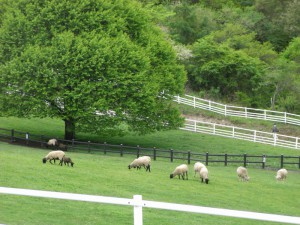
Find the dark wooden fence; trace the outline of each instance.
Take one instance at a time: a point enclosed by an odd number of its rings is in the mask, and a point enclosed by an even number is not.
[[[203,162],[207,165],[214,164],[223,164],[224,166],[231,165],[242,165],[246,167],[250,165],[263,168],[295,168],[300,169],[300,156],[268,155],[254,155],[243,153],[245,154],[211,154],[207,152],[205,153],[195,153],[188,151],[176,151],[172,149],[145,148],[140,146],[126,146],[122,144],[118,145],[114,145],[105,143],[101,144],[102,143],[85,142],[73,140],[66,140],[58,139],[59,142],[68,146],[68,151],[78,151],[91,153],[114,154],[119,154],[121,157],[125,155],[133,155],[134,158],[143,155],[149,155],[153,160],[157,160],[158,158],[170,160],[170,162],[179,161],[189,164],[199,161]],[[42,148],[46,148],[46,142],[51,138],[43,135],[36,135],[24,132],[0,128],[0,139],[16,144],[25,145]]]

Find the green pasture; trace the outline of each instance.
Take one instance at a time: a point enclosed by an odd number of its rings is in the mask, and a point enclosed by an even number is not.
[[[131,198],[137,194],[142,195],[143,199],[157,201],[240,210],[295,216],[300,217],[299,205],[300,201],[300,173],[296,170],[289,172],[287,181],[279,182],[275,180],[275,170],[264,170],[256,168],[248,168],[249,174],[251,178],[249,182],[240,182],[237,177],[235,166],[208,165],[210,181],[208,185],[201,183],[198,177],[194,177],[193,165],[189,165],[189,180],[170,179],[169,175],[177,165],[187,162],[176,160],[172,163],[167,160],[160,159],[152,162],[152,170],[150,174],[143,169],[139,171],[126,168],[134,157],[127,155],[121,157],[115,154],[100,154],[72,152],[66,152],[75,162],[74,167],[51,165],[50,163],[42,164],[42,158],[49,152],[44,149],[23,147],[0,142],[0,186],[19,188],[75,193],[127,198]],[[0,223],[12,225],[17,224],[65,224],[133,224],[133,208],[129,206],[122,206],[53,199],[19,196],[0,194]],[[279,224],[268,222],[233,218],[163,210],[143,208],[144,224],[168,224],[172,225],[179,224],[259,224]]]

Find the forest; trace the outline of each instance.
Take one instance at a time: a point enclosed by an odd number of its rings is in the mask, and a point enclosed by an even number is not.
[[[176,50],[178,59],[186,68],[188,79],[186,86],[186,92],[192,92],[201,97],[227,102],[238,105],[250,107],[265,108],[299,114],[300,110],[300,63],[300,13],[300,1],[292,0],[183,0],[140,0],[144,5],[153,9],[156,21],[172,43]]]

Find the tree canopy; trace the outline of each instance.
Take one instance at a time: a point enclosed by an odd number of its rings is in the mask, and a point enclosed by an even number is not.
[[[70,139],[75,137],[75,130],[112,135],[121,134],[123,125],[142,134],[163,129],[172,129],[178,127],[182,122],[179,112],[171,104],[173,95],[182,93],[186,79],[183,67],[178,65],[175,52],[160,30],[152,21],[150,12],[138,3],[128,0],[77,0],[73,1],[63,0],[16,0],[5,4],[6,0],[0,0],[4,12],[0,17],[0,92],[0,105],[2,115],[10,115],[24,117],[52,117],[61,118],[65,123],[65,138]]]

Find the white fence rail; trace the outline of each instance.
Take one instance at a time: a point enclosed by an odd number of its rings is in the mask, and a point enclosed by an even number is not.
[[[174,101],[179,103],[188,105],[197,108],[210,111],[227,116],[243,117],[245,118],[258,119],[284,123],[296,125],[300,126],[300,115],[283,112],[252,108],[240,107],[222,104],[208,100],[203,99],[188,95],[184,95],[186,97],[174,96]]]
[[[244,140],[265,144],[269,144],[270,145],[283,147],[296,149],[300,149],[299,137],[295,137],[264,132],[260,131],[241,128],[233,126],[229,126],[220,124],[206,122],[188,119],[185,119],[185,126],[179,129],[183,130],[201,133],[216,135],[226,137],[239,139]]]
[[[80,201],[103,203],[133,206],[134,208],[134,225],[143,225],[143,216],[142,211],[143,207],[161,209],[179,211],[197,213],[214,215],[249,219],[267,221],[294,224],[300,224],[300,217],[261,213],[243,211],[224,209],[198,206],[179,204],[142,200],[142,195],[134,195],[133,199],[110,197],[90,195],[56,192],[35,190],[23,189],[0,187],[0,193],[5,194],[20,195],[24,196],[39,197],[61,199]]]

